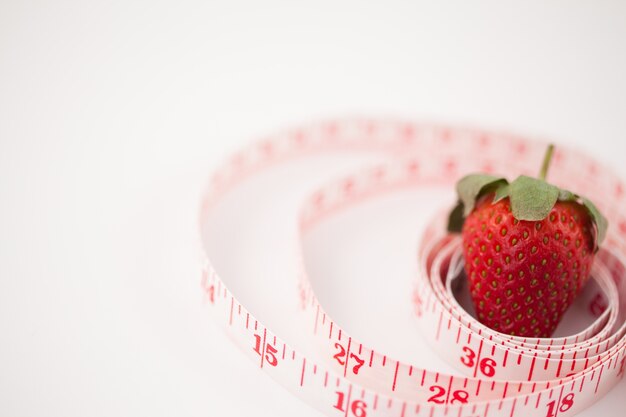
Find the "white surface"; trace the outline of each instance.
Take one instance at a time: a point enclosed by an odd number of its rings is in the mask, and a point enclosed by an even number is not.
[[[0,415],[19,416],[149,415],[158,416],[320,415],[269,380],[230,345],[206,317],[198,287],[195,218],[199,191],[210,168],[240,144],[283,126],[323,116],[362,114],[402,116],[473,124],[540,134],[587,150],[625,176],[626,88],[626,6],[619,1],[587,2],[461,2],[445,5],[419,5],[414,2],[262,2],[5,2],[0,7]],[[621,416],[625,381],[601,402],[580,415]]]

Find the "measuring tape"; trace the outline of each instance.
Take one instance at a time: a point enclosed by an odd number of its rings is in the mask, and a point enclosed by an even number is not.
[[[445,361],[461,372],[454,374],[442,373],[398,360],[354,338],[328,315],[317,297],[306,267],[303,241],[319,227],[341,213],[399,190],[453,189],[457,179],[471,171],[495,172],[509,176],[532,175],[547,143],[505,134],[469,129],[381,120],[328,121],[289,130],[239,151],[214,173],[201,203],[200,220],[205,257],[201,283],[209,310],[236,344],[268,374],[305,401],[330,416],[430,416],[505,416],[544,417],[571,416],[598,400],[622,378],[626,370],[626,228],[624,184],[615,175],[585,155],[558,147],[551,170],[551,182],[592,198],[610,221],[609,232],[594,262],[591,280],[577,301],[579,322],[586,324],[569,335],[551,338],[525,338],[503,335],[483,326],[468,313],[472,308],[463,300],[464,284],[460,237],[446,234],[445,218],[451,206],[441,207],[440,214],[428,220],[418,244],[414,292],[403,296],[396,302],[411,304],[422,339]],[[298,350],[285,342],[291,335],[279,335],[263,324],[228,290],[234,285],[242,289],[247,283],[220,276],[209,258],[223,236],[206,225],[219,223],[219,206],[237,188],[254,186],[254,179],[285,164],[323,157],[347,158],[357,154],[375,157],[377,162],[319,186],[307,196],[293,217],[297,233],[292,254],[300,265],[293,282],[300,311],[284,311],[301,319],[299,338],[304,337],[311,349]],[[273,190],[263,190],[263,198],[271,198]],[[262,279],[251,275],[248,280]]]

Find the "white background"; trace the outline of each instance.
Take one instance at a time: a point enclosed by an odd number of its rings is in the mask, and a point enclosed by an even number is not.
[[[195,218],[200,189],[210,169],[238,145],[282,127],[326,116],[365,115],[394,116],[471,124],[541,135],[584,149],[625,176],[626,133],[626,5],[621,1],[477,2],[353,1],[278,2],[190,1],[48,2],[0,1],[0,416],[162,416],[319,415],[254,368],[207,319],[198,288]],[[624,381],[604,400],[581,415],[622,415]]]

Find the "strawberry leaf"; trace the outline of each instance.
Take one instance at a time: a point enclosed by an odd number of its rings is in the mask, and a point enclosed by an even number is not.
[[[577,201],[579,197],[575,194],[567,190],[561,189],[559,189],[559,193],[558,198],[559,201]]]
[[[510,199],[512,212],[515,218],[519,220],[536,221],[542,220],[547,217],[559,197],[559,189],[541,180],[525,176],[520,176],[510,184]]]
[[[510,191],[509,184],[507,184],[500,187],[496,190],[494,198],[493,203],[496,203],[501,200],[509,196]]]
[[[456,188],[459,197],[463,205],[463,214],[466,216],[471,213],[478,197],[502,185],[506,185],[508,181],[504,178],[485,174],[469,174],[461,179],[457,184]]]
[[[595,250],[597,251],[601,242],[604,240],[608,226],[608,220],[602,215],[598,209],[588,198],[582,197],[583,204],[588,211],[591,216],[594,223],[595,223],[597,232]]]
[[[454,233],[459,233],[462,231],[462,227],[464,222],[463,209],[463,203],[459,200],[457,204],[454,208],[450,213],[448,221],[448,225],[447,228],[449,232]]]

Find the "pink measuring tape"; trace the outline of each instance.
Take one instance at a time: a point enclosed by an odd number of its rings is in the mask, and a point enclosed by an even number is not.
[[[300,398],[330,416],[430,416],[502,416],[545,417],[570,416],[596,402],[620,380],[626,371],[626,219],[623,209],[626,197],[623,181],[582,153],[557,147],[549,181],[590,197],[609,219],[609,231],[594,264],[591,280],[575,304],[577,319],[568,328],[571,333],[552,338],[522,338],[505,335],[484,327],[473,316],[464,294],[463,262],[459,245],[460,237],[446,234],[445,218],[451,206],[443,206],[432,219],[422,219],[426,225],[416,240],[414,288],[412,293],[400,294],[396,302],[410,305],[415,317],[415,329],[438,356],[460,372],[450,374],[396,359],[352,336],[326,313],[326,309],[318,299],[314,277],[308,275],[304,242],[311,233],[340,214],[395,192],[438,189],[453,192],[455,182],[466,173],[478,171],[497,172],[511,177],[535,172],[547,144],[510,135],[477,130],[391,121],[362,119],[326,122],[292,129],[255,144],[232,156],[212,177],[200,209],[200,224],[205,251],[202,285],[209,310],[230,336],[262,369]],[[240,302],[230,289],[246,287],[246,280],[259,280],[260,276],[218,276],[219,266],[210,261],[225,232],[219,227],[221,206],[236,190],[254,190],[255,179],[282,166],[317,158],[349,158],[360,153],[374,162],[324,184],[309,183],[298,213],[293,212],[293,250],[283,255],[295,258],[299,267],[293,277],[293,297],[298,308],[283,313],[298,318],[298,348],[289,343],[290,335],[273,331],[258,320],[254,311]],[[265,199],[281,190],[269,188],[259,194]]]

